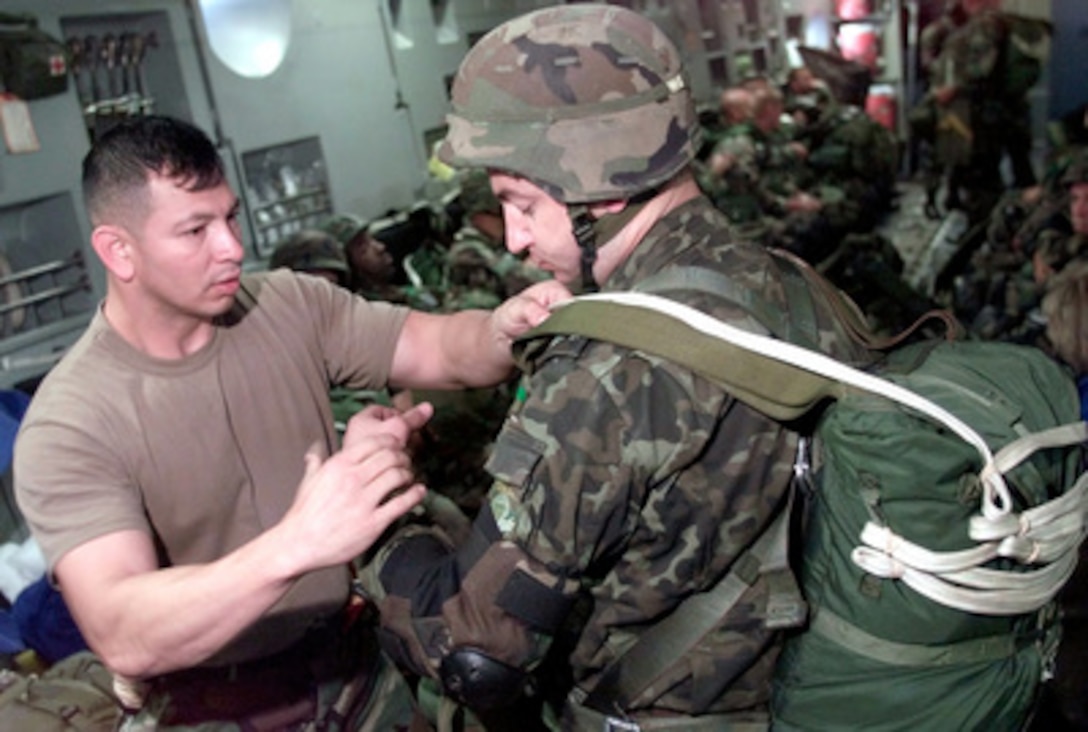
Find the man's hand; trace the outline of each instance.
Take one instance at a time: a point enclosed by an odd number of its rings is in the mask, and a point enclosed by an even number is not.
[[[410,405],[403,409],[381,405],[371,405],[352,416],[347,425],[343,440],[344,447],[375,435],[386,434],[396,438],[402,448],[409,445],[412,437],[430,420],[434,413],[434,408],[430,403],[424,402],[417,405]]]
[[[306,471],[293,504],[281,523],[281,528],[289,533],[291,545],[297,549],[298,573],[349,561],[368,549],[395,520],[410,510],[424,498],[426,488],[414,482],[410,458],[404,448],[408,426],[414,418],[394,417],[379,419],[371,414],[355,423],[355,430],[350,437],[346,434],[344,448],[325,460],[316,448],[305,454]]]
[[[492,333],[499,344],[507,348],[514,339],[543,322],[549,316],[552,306],[572,298],[570,291],[558,281],[548,280],[533,285],[507,300],[492,312],[490,318],[490,325]]]

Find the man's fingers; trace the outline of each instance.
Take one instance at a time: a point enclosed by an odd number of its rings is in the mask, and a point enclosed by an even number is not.
[[[417,483],[409,486],[403,490],[390,493],[383,502],[374,509],[375,519],[387,526],[422,502],[427,493],[426,488],[421,484]]]
[[[401,413],[401,415],[411,432],[418,431],[430,420],[434,413],[434,408],[432,404],[428,402],[422,402]]]

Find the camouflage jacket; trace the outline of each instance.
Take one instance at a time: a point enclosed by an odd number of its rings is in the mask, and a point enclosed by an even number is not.
[[[731,163],[713,189],[714,203],[735,223],[748,223],[766,215],[782,215],[786,213],[786,199],[798,190],[799,163],[782,142],[775,140],[750,123],[740,123],[730,127],[716,146],[714,153],[729,156]]]
[[[474,536],[450,558],[433,530],[410,526],[385,545],[370,568],[368,585],[380,607],[383,627],[398,639],[386,648],[417,673],[438,677],[439,664],[453,648],[474,647],[512,667],[529,670],[541,663],[554,640],[554,656],[582,689],[591,690],[605,668],[688,595],[712,586],[776,515],[788,490],[797,434],[739,402],[708,381],[664,359],[581,337],[560,337],[539,345],[525,380],[524,393],[505,422],[487,466],[495,481],[473,528]],[[647,712],[679,715],[762,709],[770,695],[769,681],[778,650],[778,634],[763,627],[769,587],[758,579],[731,614],[628,710],[636,718]],[[763,248],[736,240],[726,219],[701,197],[661,218],[603,289],[624,290],[669,267],[698,267],[720,272],[778,312],[787,312],[780,264]],[[743,308],[717,295],[679,290],[668,295],[741,327],[763,333],[767,330]],[[857,355],[831,325],[826,309],[817,304],[815,314],[824,351],[852,359]]]

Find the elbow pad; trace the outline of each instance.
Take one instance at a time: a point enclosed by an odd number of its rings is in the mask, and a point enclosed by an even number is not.
[[[440,664],[439,676],[447,696],[471,709],[486,710],[509,706],[523,696],[531,694],[532,680],[527,672],[494,659],[477,649],[459,646],[443,658]]]

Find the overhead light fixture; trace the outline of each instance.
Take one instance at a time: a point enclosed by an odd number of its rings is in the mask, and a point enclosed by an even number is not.
[[[209,43],[215,56],[232,71],[244,77],[261,78],[272,74],[281,64],[288,48],[291,30],[291,0],[198,0]]]

